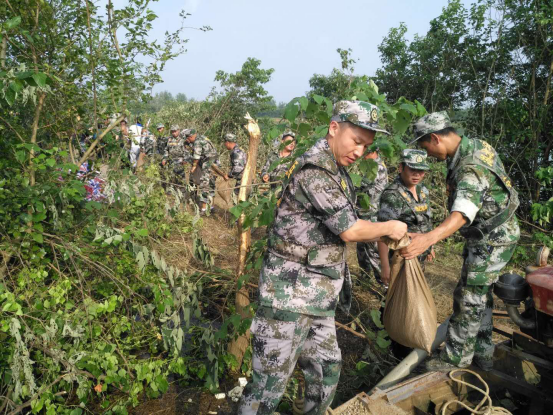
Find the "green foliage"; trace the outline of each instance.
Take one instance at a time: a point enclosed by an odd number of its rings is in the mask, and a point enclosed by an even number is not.
[[[551,34],[553,30],[552,7],[550,3],[537,0],[518,2],[498,0],[479,0],[467,6],[459,0],[450,0],[439,16],[431,20],[429,30],[424,36],[415,35],[412,41],[407,40],[405,24],[392,28],[379,47],[383,67],[377,71],[377,79],[389,98],[395,100],[404,95],[411,101],[419,100],[429,111],[448,110],[459,131],[477,138],[485,139],[496,148],[521,196],[521,207],[518,213],[527,221],[533,220],[543,224],[547,223],[548,204],[553,194],[552,181],[534,180],[540,170],[548,167],[552,161],[553,137],[553,118],[551,114],[551,79],[553,70],[552,61]]]

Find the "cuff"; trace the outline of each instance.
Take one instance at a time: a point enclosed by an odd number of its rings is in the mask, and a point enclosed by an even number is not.
[[[465,226],[469,225],[474,221],[475,217],[479,210],[479,207],[470,201],[466,199],[460,200],[455,200],[451,208],[451,212],[458,212],[462,214],[468,221],[468,222]]]

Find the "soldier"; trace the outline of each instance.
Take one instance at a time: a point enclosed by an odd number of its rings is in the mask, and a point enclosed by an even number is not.
[[[422,183],[425,173],[430,168],[426,162],[427,154],[424,150],[407,149],[402,151],[399,169],[399,174],[393,182],[382,193],[378,215],[378,221],[398,220],[407,224],[409,233],[424,233],[432,230],[432,217],[428,189]],[[390,278],[390,268],[387,246],[382,251],[381,261],[382,265],[382,280],[388,286]],[[433,247],[429,247],[418,259],[423,266],[426,259],[432,261],[435,257]]]
[[[182,186],[185,185],[185,174],[184,163],[191,163],[191,155],[185,143],[184,139],[180,137],[180,129],[178,125],[172,125],[170,130],[171,136],[168,140],[161,165],[165,167],[168,162],[172,167],[173,173],[171,181]]]
[[[164,128],[165,130],[164,124],[160,123],[156,126],[157,131],[156,138],[157,141],[156,146],[156,152],[159,156],[163,157],[167,144],[169,138],[164,134]]]
[[[186,131],[186,140],[193,148],[191,176],[195,173],[198,168],[202,171],[198,183],[198,199],[200,203],[200,207],[201,213],[205,213],[207,209],[207,204],[213,204],[213,200],[215,195],[215,177],[212,171],[212,165],[219,166],[218,153],[214,145],[207,137],[197,134],[196,130],[192,129]]]
[[[236,179],[236,183],[234,191],[236,195],[238,195],[240,188],[236,186],[240,185],[247,160],[247,156],[245,152],[240,148],[236,142],[236,135],[229,133],[225,135],[225,146],[227,150],[231,151],[230,155],[231,163],[231,169],[227,176],[226,174],[225,180],[228,180],[230,178]]]
[[[280,149],[274,152],[270,153],[261,173],[262,181],[266,183],[270,182],[274,182],[282,179],[286,171],[289,164],[287,158],[289,158],[295,148],[296,142],[294,133],[290,131],[287,131],[282,134],[281,139]],[[277,182],[271,184],[271,189],[275,190],[278,186]],[[280,161],[278,165],[276,161]]]
[[[454,312],[449,322],[445,348],[438,357],[427,362],[427,370],[447,371],[460,367],[467,367],[473,361],[485,371],[493,367],[492,316],[493,300],[491,286],[498,278],[501,271],[512,257],[520,234],[518,221],[514,213],[519,204],[518,195],[511,182],[497,153],[487,142],[458,135],[451,124],[447,113],[443,111],[426,115],[414,124],[415,142],[438,160],[449,160],[446,183],[450,194],[448,202],[450,214],[441,225],[427,233],[414,235],[411,244],[400,252],[406,258],[413,258],[423,253],[431,246],[451,235],[458,230],[466,240],[463,255],[464,261],[460,280],[453,294]]]
[[[333,399],[341,370],[341,354],[337,343],[334,316],[339,297],[344,308],[348,311],[351,300],[351,282],[346,262],[346,242],[367,242],[387,235],[396,240],[405,235],[407,226],[400,222],[371,223],[357,218],[354,187],[345,168],[355,162],[373,142],[376,132],[387,132],[378,125],[378,109],[369,103],[356,101],[340,101],[335,106],[327,136],[318,140],[314,146],[295,161],[286,173],[282,193],[268,237],[268,250],[265,255],[259,281],[259,306],[251,325],[253,378],[245,389],[239,408],[239,414],[272,414],[276,409],[297,361],[306,379],[304,413],[323,415]]]
[[[377,164],[377,174],[375,180],[369,180],[365,177],[362,178],[360,186],[357,191],[358,201],[358,218],[376,223],[379,203],[381,194],[388,182],[387,168],[377,151],[367,153],[365,160],[373,159]],[[373,271],[375,279],[381,283],[381,267],[379,250],[386,250],[386,245],[381,243],[373,242],[368,243],[357,243],[357,255],[359,266],[368,276]],[[370,207],[367,209],[361,208],[359,195],[366,194],[370,199]]]

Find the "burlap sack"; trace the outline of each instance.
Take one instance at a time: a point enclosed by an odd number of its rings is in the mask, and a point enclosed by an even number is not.
[[[418,259],[406,260],[399,254],[398,250],[410,244],[409,236],[405,235],[400,241],[385,240],[390,249],[395,250],[391,260],[390,284],[387,295],[383,319],[384,326],[390,337],[397,342],[408,347],[422,349],[429,353],[436,334],[437,324],[437,312],[430,289],[425,278]]]

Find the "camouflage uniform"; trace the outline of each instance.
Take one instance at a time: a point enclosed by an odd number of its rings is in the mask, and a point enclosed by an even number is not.
[[[157,133],[156,136],[156,154],[162,157],[165,153],[166,148],[169,137],[168,138],[164,133],[159,131],[159,129],[166,127],[161,123],[156,126]]]
[[[282,179],[289,166],[289,162],[292,161],[290,157],[285,158],[281,158],[278,151],[270,153],[267,159],[265,164],[262,169],[261,174],[262,177],[268,174],[269,178],[269,182],[274,182]],[[280,185],[276,183],[271,184],[271,189],[275,190],[278,186]]]
[[[289,166],[292,159],[292,156],[284,157],[280,157],[280,151],[278,148],[277,150],[269,154],[265,164],[262,169],[261,174],[262,177],[268,174],[269,178],[269,182],[274,182],[282,180],[286,171],[287,171]],[[278,141],[278,146],[283,145],[284,139],[289,136],[295,138],[295,133],[288,131],[283,134]],[[271,190],[276,190],[280,185],[279,183],[271,183]]]
[[[450,212],[460,212],[468,221],[459,231],[466,239],[463,255],[464,261],[459,282],[454,292],[454,313],[450,320],[446,340],[446,345],[440,356],[442,361],[461,367],[468,366],[474,360],[483,367],[490,367],[494,347],[492,340],[492,316],[493,300],[491,287],[497,280],[501,271],[512,257],[520,234],[518,221],[514,213],[519,204],[517,192],[513,187],[505,171],[503,164],[495,150],[485,141],[463,137],[453,158],[449,161],[447,180]],[[428,114],[415,124],[415,133],[420,136],[452,126],[445,112]]]
[[[192,160],[199,160],[198,165],[202,172],[199,182],[198,197],[199,202],[212,204],[215,194],[215,177],[210,167],[215,163],[219,167],[218,153],[213,144],[208,138],[202,135],[198,135],[192,145],[193,149]]]
[[[272,414],[276,409],[296,362],[304,372],[306,383],[304,410],[306,414],[324,414],[333,399],[341,368],[341,354],[337,344],[334,316],[338,300],[348,310],[351,299],[351,283],[346,262],[346,245],[338,235],[357,223],[354,189],[346,170],[338,165],[331,151],[327,139],[322,138],[286,171],[282,194],[268,238],[268,250],[265,256],[259,281],[259,307],[252,323],[253,379],[245,388],[239,410],[240,414]],[[373,130],[378,128],[377,119],[369,117],[368,112],[375,107],[367,103],[339,102],[335,108],[339,122],[350,120],[359,126]]]
[[[191,163],[192,157],[189,148],[187,145],[185,140],[179,135],[178,137],[169,136],[166,147],[164,152],[163,159],[168,161],[172,167],[173,174],[172,181],[175,181],[177,184],[184,185],[185,175],[184,163]],[[171,131],[175,131],[179,129],[178,126],[171,127]]]
[[[377,174],[375,180],[370,180],[365,177],[362,178],[360,186],[357,191],[357,195],[366,194],[370,199],[370,209],[362,209],[358,202],[358,215],[360,219],[366,220],[374,222],[377,220],[377,215],[381,194],[388,182],[387,167],[379,156],[374,160],[377,164]],[[381,267],[377,244],[376,242],[362,243],[357,243],[357,257],[360,268],[369,276],[372,268],[376,280],[381,281]]]
[[[247,162],[247,154],[236,144],[230,153],[231,169],[227,176],[230,178],[236,179],[236,186],[240,185],[245,167]],[[225,141],[236,143],[236,136],[233,134],[227,134],[225,137]],[[234,191],[238,195],[240,188],[235,188]]]
[[[140,140],[140,151],[150,157],[153,157],[156,144],[156,143],[154,135],[150,134],[146,132],[141,135]]]
[[[392,184],[386,187],[380,198],[380,207],[378,213],[378,221],[381,222],[392,220],[398,220],[408,225],[408,232],[415,233],[426,233],[432,230],[432,216],[428,189],[422,183],[416,186],[417,200],[403,182],[399,174]],[[426,152],[421,150],[411,150],[403,150],[401,161],[407,164],[408,167],[419,170],[428,170],[429,166],[426,163]],[[432,246],[417,258],[423,265],[426,258],[432,250]],[[416,164],[407,161],[412,159]],[[420,157],[420,161],[415,162],[415,160]]]

